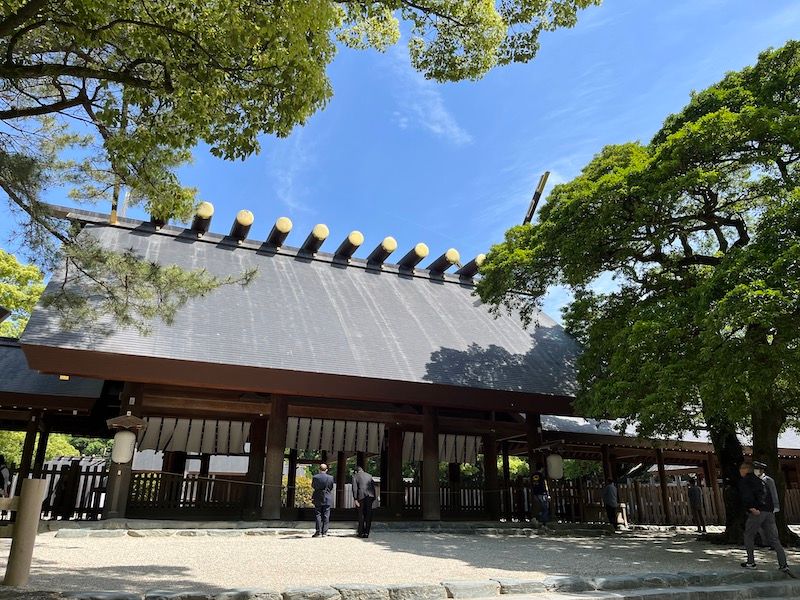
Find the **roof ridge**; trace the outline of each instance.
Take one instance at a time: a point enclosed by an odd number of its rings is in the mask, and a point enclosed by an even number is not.
[[[320,262],[341,266],[353,267],[371,271],[391,273],[401,276],[454,284],[475,289],[476,283],[475,279],[448,273],[434,273],[427,269],[414,268],[406,269],[395,263],[385,263],[375,266],[366,259],[353,257],[348,259],[342,259],[331,253],[322,251],[313,253],[306,252],[301,248],[290,246],[271,247],[265,240],[246,239],[241,242],[230,236],[211,232],[199,236],[191,227],[182,227],[168,224],[158,227],[151,222],[119,216],[116,224],[108,222],[109,214],[77,208],[48,204],[49,208],[54,216],[77,221],[91,225],[132,230],[147,227],[150,234],[159,235],[176,238],[182,236],[187,236],[198,242],[229,246],[266,254],[305,259],[309,261]]]

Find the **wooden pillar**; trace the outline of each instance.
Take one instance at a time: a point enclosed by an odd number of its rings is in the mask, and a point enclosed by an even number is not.
[[[527,427],[526,436],[528,449],[527,456],[528,456],[529,470],[531,475],[537,471],[537,462],[540,457],[540,453],[536,450],[543,444],[541,420],[541,415],[537,413],[526,412],[526,423]]]
[[[795,467],[795,471],[797,484],[796,484],[799,489],[800,487],[800,459],[796,458],[793,461]]]
[[[601,457],[604,476],[604,480],[614,479],[613,467],[612,467],[610,451],[608,445],[601,445]]]
[[[430,521],[439,521],[441,517],[439,473],[439,439],[436,412],[434,408],[425,406],[423,414],[423,449],[422,482],[422,519]]]
[[[319,454],[321,463],[328,464],[328,455],[327,451],[323,450],[319,452]]]
[[[449,499],[448,497],[449,508],[456,513],[460,512],[461,508],[461,471],[459,463],[452,462],[448,464],[448,481]]]
[[[665,521],[667,525],[671,525],[673,521],[671,513],[671,507],[669,501],[666,475],[663,452],[662,448],[657,448],[656,453],[662,502],[662,506],[665,517]]]
[[[345,508],[346,504],[346,499],[347,469],[347,456],[345,452],[338,452],[337,455],[336,486],[336,507],[340,509]]]
[[[33,467],[33,478],[41,478],[45,461],[47,447],[49,436],[49,425],[42,419],[40,426],[40,430]]]
[[[507,522],[510,522],[512,518],[510,469],[509,452],[509,445],[508,441],[503,441],[502,444],[503,468],[503,496],[504,516]]]
[[[248,483],[244,513],[245,518],[253,520],[260,518],[261,512],[262,487],[264,476],[264,468],[265,450],[268,422],[266,418],[257,418],[250,424],[249,438],[250,446],[246,479]]]
[[[716,458],[714,452],[708,452],[706,460],[707,483],[711,488],[713,492],[714,507],[718,517],[718,524],[725,524],[724,511],[724,501],[719,487],[718,474],[716,463]]]
[[[640,524],[644,523],[644,513],[642,504],[641,495],[640,483],[638,480],[634,480],[634,495],[636,506],[636,521]]]
[[[36,437],[39,427],[39,419],[40,417],[38,413],[32,413],[29,419],[24,440],[17,481],[15,491],[15,495],[19,495],[21,490],[23,480],[27,478],[31,472]]]
[[[265,462],[265,485],[263,495],[262,518],[268,520],[279,520],[281,516],[282,479],[288,424],[288,402],[284,396],[273,395],[271,410],[268,422],[268,429]]]
[[[356,466],[366,470],[367,464],[366,453],[360,451],[356,453]]]
[[[199,456],[200,462],[200,468],[199,473],[200,477],[209,477],[210,473],[210,461],[211,455],[207,454],[202,454]]]
[[[387,456],[388,452],[386,444],[384,443],[381,450],[380,457],[380,479],[379,492],[385,491],[388,479],[388,460]],[[381,500],[380,507],[385,506],[384,500]]]
[[[484,477],[484,497],[485,507],[488,517],[492,520],[499,520],[500,516],[500,498],[498,482],[497,455],[496,437],[494,433],[483,435]]]
[[[104,519],[124,518],[126,511],[132,472],[132,461],[122,464],[110,462],[106,496],[103,511]],[[120,415],[142,416],[143,385],[136,383],[125,383],[120,394]]]
[[[403,432],[397,427],[387,428],[388,439],[387,444],[387,486],[388,494],[385,502],[393,516],[397,517],[401,517],[404,507],[404,502],[405,490],[402,472]]]
[[[298,457],[298,449],[290,449],[288,459],[287,484],[286,507],[290,509],[295,508],[296,490],[296,477]]]

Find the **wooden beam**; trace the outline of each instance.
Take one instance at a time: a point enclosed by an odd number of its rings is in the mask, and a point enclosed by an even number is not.
[[[341,451],[337,453],[336,487],[336,507],[340,509],[344,508],[346,502],[345,497],[347,473],[347,458],[346,453]],[[385,485],[383,481],[381,485]]]
[[[502,444],[503,466],[503,503],[506,522],[511,522],[512,517],[511,504],[510,472],[509,449],[509,443],[505,440]]]
[[[35,413],[31,415],[26,431],[18,473],[18,478],[14,495],[19,495],[22,486],[22,482],[27,478],[31,471],[34,451],[34,447],[37,433],[39,429],[39,414]]]
[[[529,411],[557,415],[574,415],[572,405],[573,397],[422,382],[413,382],[309,372],[302,372],[242,365],[234,365],[107,353],[89,350],[47,347],[22,343],[22,347],[30,367],[47,373],[68,372],[78,376],[105,379],[111,375],[120,380],[213,390],[237,389],[245,392],[312,397],[321,397],[405,404],[412,397],[417,404],[468,410]]]
[[[399,427],[389,427],[387,430],[387,454],[388,466],[387,470],[388,482],[388,497],[386,502],[393,517],[401,517],[404,506],[404,482],[402,476],[402,454],[403,432]]]
[[[298,457],[298,449],[289,449],[289,455],[287,477],[286,507],[290,509],[295,508],[296,492],[296,477]]]

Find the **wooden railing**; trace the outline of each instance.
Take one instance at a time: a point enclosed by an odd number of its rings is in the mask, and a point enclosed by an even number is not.
[[[136,472],[132,476],[126,515],[133,518],[241,518],[244,508],[247,492],[252,486],[236,476],[214,477],[205,478],[194,475],[181,475],[158,472]]]

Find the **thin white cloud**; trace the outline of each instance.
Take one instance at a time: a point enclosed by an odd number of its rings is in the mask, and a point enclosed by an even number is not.
[[[421,128],[438,137],[458,146],[471,144],[473,139],[470,133],[459,124],[453,114],[449,111],[439,88],[440,84],[427,80],[411,67],[406,53],[397,46],[393,51],[393,63],[392,71],[396,78],[395,93],[398,108],[393,114],[394,122],[402,129],[408,129],[414,126]]]
[[[299,129],[288,138],[273,146],[268,165],[268,173],[272,180],[276,198],[280,202],[291,211],[308,213],[312,214],[315,212],[305,201],[309,194],[309,189],[302,179],[302,174],[313,161],[313,153],[309,145],[304,139],[303,129]]]

